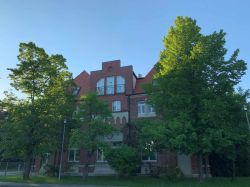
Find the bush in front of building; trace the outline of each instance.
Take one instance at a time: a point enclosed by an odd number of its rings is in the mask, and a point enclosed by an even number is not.
[[[136,174],[136,173],[138,169],[138,165],[140,164],[140,157],[137,150],[134,148],[125,144],[124,144],[116,148],[109,148],[105,151],[105,155],[106,159],[111,167],[121,176],[130,176]]]
[[[163,178],[165,178],[169,180],[173,180],[184,177],[184,175],[178,167],[172,167],[157,165],[151,165],[149,162],[150,176],[160,178],[158,177]]]
[[[45,171],[44,175],[52,177],[57,177],[59,172],[59,166],[53,165],[52,165],[49,164],[45,166]]]

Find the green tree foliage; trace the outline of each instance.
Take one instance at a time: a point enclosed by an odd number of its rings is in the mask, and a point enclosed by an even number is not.
[[[117,148],[110,148],[105,150],[105,157],[107,160],[109,164],[119,175],[124,176],[129,176],[135,174],[138,166],[140,163],[140,157],[138,153],[137,149],[134,148],[125,144],[124,144]]]
[[[1,147],[6,151],[4,153],[5,157],[18,156],[25,161],[24,179],[29,179],[31,165],[35,157],[46,152],[54,150],[58,143],[62,122],[65,117],[69,116],[73,108],[71,95],[67,89],[72,85],[72,78],[65,63],[66,61],[62,55],[53,55],[49,56],[42,48],[37,47],[34,43],[30,42],[31,43],[21,43],[20,45],[18,59],[20,63],[14,68],[9,69],[11,72],[9,76],[12,81],[11,85],[17,90],[25,94],[26,98],[21,100],[17,99],[13,95],[8,94],[3,102],[4,107],[8,110],[8,120],[1,126],[3,141],[0,142]]]
[[[136,131],[137,138],[136,136],[137,143],[137,147],[140,152],[147,154],[151,154],[153,153],[163,151],[161,150],[166,149],[166,139],[165,141],[166,136],[164,134],[165,129],[166,131],[164,124],[161,120],[152,120],[142,119],[144,120],[139,120],[136,122],[137,132]]]
[[[228,156],[222,153],[219,154],[214,152],[209,155],[209,160],[211,175],[215,177],[229,177],[231,176],[233,171],[233,167],[231,159],[228,158]],[[237,148],[237,152],[235,160],[235,164],[236,176],[241,176],[247,177],[245,176],[250,176],[250,147],[243,144],[244,145],[238,145]]]
[[[75,148],[83,148],[86,152],[86,161],[85,166],[83,170],[83,178],[86,178],[88,176],[90,160],[94,153],[99,149],[103,149],[107,144],[105,141],[105,136],[112,134],[114,132],[114,128],[112,126],[109,122],[111,117],[111,113],[108,108],[108,104],[104,101],[100,100],[95,93],[90,93],[81,97],[79,102],[77,112],[76,110],[75,117],[79,123],[79,127],[72,130],[70,141],[70,147]]]
[[[157,73],[154,80],[154,84],[146,87],[149,97],[149,102],[154,105],[158,114],[164,119],[165,129],[162,133],[166,138],[165,146],[172,150],[188,154],[194,154],[198,155],[201,167],[202,156],[214,151],[220,152],[227,151],[227,156],[233,159],[235,158],[235,146],[245,141],[247,137],[246,125],[243,122],[242,109],[243,105],[246,101],[247,93],[244,94],[236,93],[234,88],[240,81],[246,70],[246,63],[242,60],[238,60],[238,56],[239,50],[234,51],[231,57],[227,61],[225,58],[227,51],[225,47],[225,34],[222,30],[209,35],[205,35],[200,32],[201,28],[197,25],[195,20],[187,17],[177,17],[175,21],[175,26],[170,28],[168,34],[164,39],[164,49],[160,54],[160,59],[156,66]]]

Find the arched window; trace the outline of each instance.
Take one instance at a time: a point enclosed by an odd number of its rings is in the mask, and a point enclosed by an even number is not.
[[[117,117],[116,120],[116,125],[120,125],[121,124],[120,117]]]
[[[97,95],[104,95],[104,78],[100,79],[97,83],[96,88]]]
[[[111,125],[115,124],[115,121],[113,117],[111,117],[110,122],[110,124],[113,124]]]
[[[122,119],[122,124],[126,124],[126,118],[124,116]]]
[[[117,82],[116,93],[124,93],[125,91],[125,81],[124,77],[120,76],[117,76]]]

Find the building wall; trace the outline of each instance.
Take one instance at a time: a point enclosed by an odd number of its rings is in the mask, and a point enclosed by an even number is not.
[[[84,94],[90,91],[95,92],[97,83],[100,79],[113,76],[123,76],[125,79],[125,92],[119,94],[107,95],[105,94],[98,97],[108,102],[110,110],[112,109],[112,102],[117,100],[121,101],[121,111],[117,112],[113,112],[113,123],[125,134],[122,136],[116,136],[113,138],[118,138],[129,137],[129,130],[126,124],[130,124],[134,122],[138,119],[138,102],[145,101],[147,97],[143,89],[143,85],[146,84],[152,83],[152,78],[155,73],[154,67],[144,78],[139,78],[134,74],[132,66],[121,67],[121,64],[119,60],[114,61],[106,62],[102,63],[102,69],[97,71],[93,71],[89,74],[86,72],[82,72],[75,80],[76,84],[81,87],[78,97],[82,94]],[[177,167],[177,154],[168,152],[162,152],[157,154],[157,161],[151,163],[159,166],[173,167]],[[74,172],[74,167],[78,168],[78,170],[75,168],[76,172],[81,172],[84,164],[86,160],[86,152],[83,150],[81,150],[80,155],[80,161],[76,163],[68,163],[68,154],[66,151],[63,156],[63,161],[64,167],[70,171],[70,166]],[[100,163],[96,163],[97,157],[97,153],[94,153],[94,155],[91,159],[91,165],[100,167]],[[196,168],[195,164],[195,160],[192,156],[192,169],[194,172]],[[54,162],[58,164],[59,154],[54,157]],[[142,162],[142,167],[146,168],[149,162],[145,163]],[[156,117],[154,114],[149,116],[143,116],[146,117]],[[91,167],[90,172],[94,172],[94,167]],[[130,135],[135,136],[135,133],[132,132]],[[106,81],[104,81],[104,87],[106,87]],[[106,167],[105,163],[102,164]]]

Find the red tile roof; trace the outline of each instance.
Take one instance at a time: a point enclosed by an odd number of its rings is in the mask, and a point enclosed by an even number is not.
[[[135,91],[134,89],[134,94],[144,93],[145,91],[143,89],[143,85],[149,83],[151,83],[154,75],[156,74],[156,69],[153,67],[145,77],[141,78],[137,78],[136,82]]]
[[[88,73],[85,71],[81,72],[74,80],[74,82],[78,87],[79,85],[80,89],[78,95],[78,96],[83,95],[90,91],[90,77],[89,73]]]

